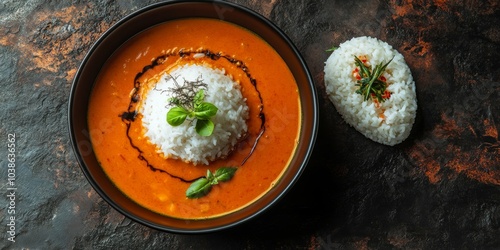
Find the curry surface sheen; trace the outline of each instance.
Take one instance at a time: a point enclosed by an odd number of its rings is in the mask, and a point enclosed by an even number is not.
[[[88,118],[88,124],[94,151],[102,167],[117,187],[138,204],[158,213],[168,216],[187,219],[201,219],[224,215],[242,208],[263,195],[273,187],[287,167],[296,147],[301,116],[298,88],[292,74],[286,64],[273,48],[253,33],[243,28],[220,20],[208,19],[183,19],[167,22],[153,27],[128,40],[107,62],[95,84],[90,100]],[[151,164],[162,171],[153,171],[141,157],[127,136],[127,125],[119,115],[128,109],[136,75],[140,72],[156,58],[170,51],[184,50],[204,49],[232,57],[244,62],[261,95],[265,117],[265,131],[252,155],[242,166],[241,163],[249,153],[256,137],[261,124],[258,114],[262,104],[256,101],[255,92],[246,74],[239,68],[220,60],[200,59],[218,68],[222,68],[240,84],[250,110],[250,117],[248,121],[250,136],[240,144],[228,158],[214,161],[209,166],[203,165],[194,166],[178,160],[166,159],[156,152],[156,148],[144,138],[142,130],[136,127],[128,134],[136,137]],[[190,184],[163,172],[164,171],[187,180],[204,176],[208,168],[213,171],[223,166],[234,166],[239,168],[231,181],[214,186],[207,196],[197,199],[186,199],[185,192]],[[161,73],[177,65],[194,61],[169,58],[161,65],[143,75],[142,80],[146,82],[158,77]],[[140,113],[136,119],[142,119]]]

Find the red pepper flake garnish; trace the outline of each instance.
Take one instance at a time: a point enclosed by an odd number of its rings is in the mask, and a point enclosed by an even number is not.
[[[389,99],[391,97],[391,93],[387,90],[385,90],[383,95],[382,96],[383,99]]]
[[[352,72],[353,77],[357,79],[357,80],[361,80],[361,77],[359,73],[359,69],[357,68],[355,68]]]
[[[362,63],[366,66],[370,66],[367,64],[368,60],[368,59],[366,55],[362,55],[358,57]]]
[[[380,103],[375,97],[373,94],[372,99],[372,100],[375,106],[375,108],[380,108],[381,104]]]
[[[353,71],[353,76],[357,81],[356,86],[360,86],[356,93],[363,95],[365,101],[371,98],[377,108],[380,107],[380,103],[390,98],[391,94],[390,92],[386,90],[388,84],[386,79],[383,75],[386,68],[392,59],[385,64],[381,63],[370,69],[367,66],[368,61],[366,55],[361,55],[360,57],[354,56],[356,68]]]

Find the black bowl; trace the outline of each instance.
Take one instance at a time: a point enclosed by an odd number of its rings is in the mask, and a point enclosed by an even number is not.
[[[278,201],[292,186],[297,180],[306,166],[315,142],[318,126],[318,102],[313,81],[306,64],[293,44],[282,31],[269,21],[254,11],[231,3],[216,1],[171,1],[150,5],[127,16],[115,24],[100,37],[85,57],[76,75],[72,86],[69,103],[69,128],[73,147],[77,158],[84,174],[97,193],[113,207],[126,216],[136,221],[156,229],[179,233],[195,233],[210,232],[235,226],[260,214]],[[99,164],[94,154],[88,134],[87,115],[89,98],[95,81],[102,67],[115,50],[136,34],[162,22],[189,17],[199,17],[219,19],[236,24],[254,32],[265,40],[277,51],[287,64],[294,76],[300,93],[302,116],[299,144],[288,168],[278,183],[265,195],[248,206],[236,212],[217,218],[202,220],[185,220],[168,217],[151,211],[139,205],[122,193],[107,176]]]

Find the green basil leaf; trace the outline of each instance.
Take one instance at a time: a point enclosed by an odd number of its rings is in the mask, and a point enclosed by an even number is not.
[[[234,175],[237,169],[236,167],[221,167],[215,171],[215,178],[219,181],[224,182],[230,180]]]
[[[237,169],[236,167],[221,167],[213,173],[208,169],[206,176],[198,179],[192,183],[186,191],[186,196],[191,199],[195,198],[199,198],[204,196],[208,194],[211,190],[213,185],[217,185],[219,182],[225,182],[230,180],[234,175]]]
[[[195,95],[193,100],[194,106],[195,108],[200,105],[203,101],[205,96],[204,94],[204,90],[202,89],[198,91]]]
[[[207,170],[207,172],[206,177],[208,181],[212,183],[214,180],[215,179],[216,179],[213,173],[209,170]]]
[[[202,136],[210,136],[213,132],[215,126],[213,122],[209,120],[198,119],[196,123],[195,129],[198,134]]]
[[[173,107],[173,108],[169,110],[166,116],[167,122],[172,126],[178,126],[182,124],[185,120],[189,113],[187,110],[181,107],[177,106],[178,107]]]
[[[206,120],[210,119],[213,116],[215,116],[218,110],[218,108],[214,105],[210,103],[206,102],[202,102],[195,108],[194,113],[195,117],[199,119]]]
[[[204,196],[208,194],[211,190],[212,186],[209,181],[205,178],[200,178],[192,183],[186,191],[186,196],[191,199],[195,198],[199,198]]]

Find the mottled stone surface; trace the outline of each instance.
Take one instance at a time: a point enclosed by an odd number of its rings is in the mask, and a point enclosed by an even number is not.
[[[4,249],[123,249],[214,249],[219,248],[242,249],[359,249],[400,248],[419,249],[466,248],[500,248],[500,142],[499,138],[500,110],[500,8],[498,1],[395,0],[385,1],[332,1],[238,0],[232,1],[254,9],[271,20],[288,34],[304,56],[314,77],[320,101],[320,129],[316,147],[309,165],[298,183],[280,203],[258,218],[230,230],[204,235],[175,235],[154,230],[125,218],[100,198],[85,179],[74,157],[68,135],[67,106],[71,82],[81,61],[93,42],[110,26],[126,15],[153,2],[136,0],[120,1],[51,1],[33,0],[21,1],[5,0],[0,3],[0,76],[2,105],[0,135],[0,186],[2,195],[0,199],[0,246]],[[370,35],[385,40],[404,55],[413,73],[416,83],[419,108],[418,120],[409,139],[403,144],[393,147],[384,146],[370,141],[343,122],[324,92],[323,65],[329,54],[325,50],[350,38],[364,35]],[[8,184],[8,136],[11,132],[16,134],[16,177],[14,186]],[[9,206],[8,187],[15,187],[15,243],[8,241]]]

